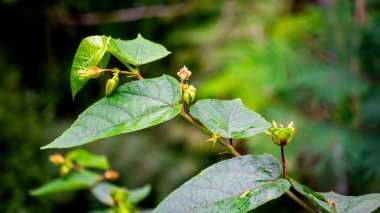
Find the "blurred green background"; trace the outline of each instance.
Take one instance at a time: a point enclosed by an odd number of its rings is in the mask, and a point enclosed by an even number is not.
[[[285,124],[293,120],[298,133],[286,150],[289,174],[317,191],[335,191],[342,194],[356,195],[380,191],[380,2],[376,0],[250,0],[245,1],[223,0],[204,1],[154,0],[111,1],[107,0],[60,0],[54,1],[0,0],[0,18],[2,25],[0,36],[0,172],[0,212],[84,212],[101,206],[87,191],[65,193],[36,198],[28,196],[27,191],[57,176],[58,170],[48,162],[47,155],[68,150],[38,150],[58,136],[73,122],[82,111],[103,96],[106,78],[91,80],[77,96],[75,101],[71,100],[69,78],[72,59],[82,38],[92,35],[108,35],[114,38],[133,39],[140,33],[148,39],[162,44],[173,53],[161,60],[140,68],[144,78],[160,76],[164,73],[174,76],[184,64],[193,72],[190,82],[198,88],[198,98],[242,99],[244,104],[263,115],[269,122],[273,119]],[[132,188],[151,183],[154,191],[140,206],[144,209],[154,208],[161,200],[177,187],[206,167],[231,156],[217,154],[222,150],[205,141],[208,137],[179,117],[159,126],[85,145],[86,149],[109,157],[112,167],[122,174],[117,184]],[[262,134],[236,143],[240,153],[260,154],[264,152],[279,156],[279,150],[266,135]],[[303,212],[300,207],[285,197],[259,208],[254,212]],[[109,66],[123,68],[114,58]]]

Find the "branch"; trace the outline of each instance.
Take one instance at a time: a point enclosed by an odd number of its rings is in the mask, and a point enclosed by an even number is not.
[[[112,11],[108,12],[97,12],[82,14],[58,13],[57,18],[60,23],[71,26],[89,26],[103,24],[118,23],[127,22],[150,18],[165,18],[185,15],[192,11],[195,7],[196,1],[191,1],[186,3],[181,3],[174,5],[162,5],[144,6],[133,8],[117,10]]]

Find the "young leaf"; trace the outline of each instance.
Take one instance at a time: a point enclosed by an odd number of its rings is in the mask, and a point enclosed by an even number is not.
[[[299,183],[293,179],[289,178],[290,182],[296,190],[302,194],[323,212],[334,212],[333,206],[328,202],[334,202],[338,213],[354,213],[358,212],[363,213],[372,212],[380,207],[380,194],[376,193],[377,194],[370,194],[359,196],[345,196],[337,194],[333,192],[325,193],[321,193],[315,192],[309,188]]]
[[[141,80],[128,83],[115,90],[111,95],[100,100],[84,111],[69,129],[51,143],[41,148],[67,148],[77,146],[104,138],[124,133],[131,132],[146,128],[170,120],[180,112],[182,106],[179,102],[181,99],[181,92],[179,84],[177,80],[164,74],[162,77]]]
[[[217,163],[206,169],[183,185],[168,196],[154,211],[155,213],[200,212],[246,212],[259,206],[271,200],[278,198],[290,188],[290,184],[287,180],[279,178],[280,174],[280,166],[278,161],[271,155],[266,154],[257,156],[249,156],[237,157]]]
[[[103,170],[109,169],[109,164],[106,156],[102,155],[96,155],[89,152],[83,149],[76,149],[66,154],[66,158],[67,160],[71,160],[78,164],[80,166],[86,168],[90,168],[105,169]]]
[[[72,191],[80,189],[84,189],[91,188],[97,182],[98,178],[98,174],[92,172],[86,171],[82,172],[79,172],[71,173],[66,176],[62,178],[53,180],[38,188],[34,189],[30,191],[30,195],[35,196],[39,196],[57,192],[66,191]]]
[[[129,40],[111,39],[109,46],[109,52],[122,62],[124,64],[128,63],[137,66],[151,62],[162,58],[171,53],[163,46],[145,39],[139,34],[137,38],[133,40]]]
[[[240,99],[230,100],[222,100],[209,99],[205,100],[200,100],[190,108],[190,114],[195,118],[199,120],[206,128],[212,132],[220,135],[225,138],[236,138],[236,139],[249,137],[264,131],[270,127],[270,124],[258,114],[250,110],[243,105]]]
[[[87,83],[88,79],[82,79],[78,77],[78,72],[89,67],[93,66],[97,66],[101,61],[103,57],[107,50],[110,38],[105,36],[91,36],[82,40],[78,48],[76,53],[72,64],[70,81],[72,94],[73,98],[74,98],[78,91],[82,89],[85,84]],[[107,61],[107,56],[106,59],[102,61],[102,64],[105,64]]]

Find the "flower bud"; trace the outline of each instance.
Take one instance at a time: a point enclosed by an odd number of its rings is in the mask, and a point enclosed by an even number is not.
[[[65,162],[65,158],[60,154],[59,153],[55,154],[49,156],[49,161],[55,165],[60,165],[64,163]]]
[[[109,170],[105,172],[104,175],[105,179],[110,180],[114,180],[118,178],[119,177],[119,173],[115,171],[111,170]]]
[[[177,73],[177,74],[180,78],[182,80],[188,80],[192,73],[192,72],[188,70],[186,66],[185,66],[178,72]]]
[[[71,169],[70,166],[65,164],[66,165],[62,165],[60,169],[60,175],[63,176],[64,176],[69,173],[70,169]]]
[[[80,79],[84,79],[88,78],[92,79],[97,78],[99,77],[102,71],[103,70],[95,66],[91,66],[93,67],[89,67],[85,69],[81,70],[78,72],[78,76]]]
[[[267,134],[271,136],[274,143],[281,146],[284,146],[290,143],[295,134],[296,131],[292,125],[293,125],[293,122],[292,122],[286,127],[285,127],[282,125],[281,124],[279,128],[275,121],[273,121],[273,127],[266,131],[264,132]]]
[[[115,90],[119,81],[118,72],[117,72],[115,73],[114,74],[114,75],[112,79],[108,79],[106,84],[105,95],[108,96]]]

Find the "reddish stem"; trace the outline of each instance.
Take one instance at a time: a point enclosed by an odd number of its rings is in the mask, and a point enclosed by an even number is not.
[[[143,78],[140,73],[136,72],[126,71],[118,71],[123,74],[134,75],[140,80],[143,80]],[[115,70],[113,69],[101,69],[104,71],[112,72]]]
[[[282,166],[282,178],[286,179],[286,163],[284,151],[284,147],[285,146],[281,145],[281,150]]]

